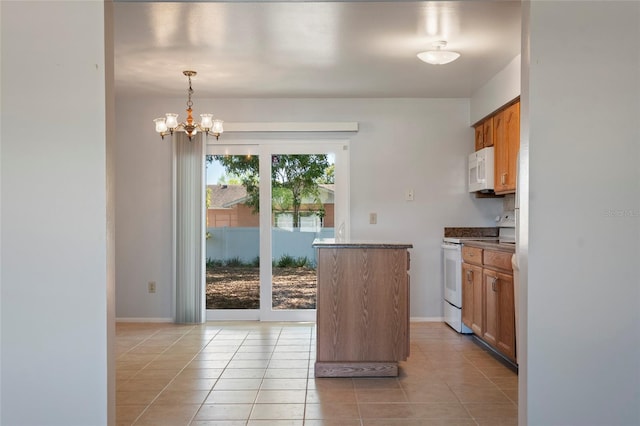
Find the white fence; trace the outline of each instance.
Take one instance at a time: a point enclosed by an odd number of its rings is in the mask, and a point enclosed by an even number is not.
[[[214,260],[224,260],[237,258],[244,262],[253,262],[259,255],[259,227],[223,227],[221,228],[208,228],[209,236],[206,242],[206,258]],[[305,232],[285,230],[276,228],[272,232],[272,260],[277,260],[286,255],[296,258],[305,257],[316,264],[316,255],[311,243],[317,238],[334,238],[334,228],[324,228],[317,232]]]

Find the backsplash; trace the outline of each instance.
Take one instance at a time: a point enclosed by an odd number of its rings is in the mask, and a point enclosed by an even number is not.
[[[498,235],[498,228],[494,227],[444,227],[444,237],[454,237],[458,238],[471,237],[493,237]]]
[[[481,237],[493,237],[498,235],[498,227],[444,227],[444,237],[458,238]],[[515,211],[515,194],[508,194],[504,196],[501,216],[506,212]]]
[[[503,203],[503,211],[513,211],[515,208],[515,194],[508,194],[504,196]]]

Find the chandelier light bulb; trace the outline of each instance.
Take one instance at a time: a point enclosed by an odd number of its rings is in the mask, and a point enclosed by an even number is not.
[[[201,119],[201,123],[200,125],[202,128],[207,130],[212,128],[213,120],[213,115],[211,114],[202,114],[200,115]]]
[[[173,129],[177,127],[178,125],[178,114],[172,113],[167,113],[166,116],[166,125],[169,129]]]
[[[223,133],[223,121],[218,119],[214,120],[213,119],[213,124],[211,130],[214,134],[218,135],[222,133]]]
[[[154,118],[156,132],[161,133],[166,132],[168,129],[166,123],[165,118],[156,118],[155,120]]]

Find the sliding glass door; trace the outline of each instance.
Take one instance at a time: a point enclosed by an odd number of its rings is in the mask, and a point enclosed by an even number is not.
[[[207,319],[256,319],[276,321],[315,321],[316,279],[316,259],[312,243],[315,238],[333,238],[338,231],[342,236],[348,236],[348,142],[336,141],[327,142],[307,141],[281,143],[261,141],[257,143],[213,144],[208,147],[207,166]]]
[[[259,197],[257,193],[259,173],[259,157],[257,153],[259,146],[216,146],[208,150],[209,154],[206,158],[207,182],[206,187],[207,222],[206,243],[206,307],[208,312],[214,311],[222,319],[257,319],[260,306],[260,216],[258,210]]]

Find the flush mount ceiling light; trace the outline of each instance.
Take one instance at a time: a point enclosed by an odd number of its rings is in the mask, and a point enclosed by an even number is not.
[[[447,43],[446,41],[437,41],[431,46],[436,50],[430,50],[423,52],[418,53],[417,56],[420,60],[430,64],[439,65],[450,63],[460,57],[460,53],[451,51],[441,50],[446,47]]]
[[[158,118],[154,119],[156,132],[160,134],[162,138],[169,134],[173,134],[174,131],[185,131],[190,140],[200,131],[210,135],[215,136],[217,140],[223,131],[223,120],[214,119],[212,114],[205,113],[200,115],[201,121],[199,124],[194,122],[192,115],[192,107],[193,103],[191,97],[194,92],[191,83],[191,77],[196,75],[197,71],[191,71],[187,70],[182,73],[188,77],[189,82],[187,108],[186,110],[188,115],[186,121],[181,123],[178,122],[178,114],[172,113],[166,113],[166,118]]]

